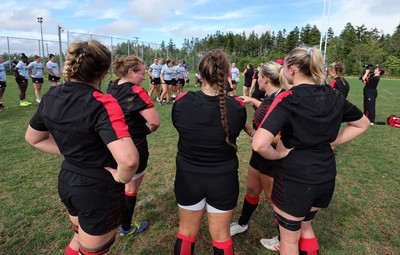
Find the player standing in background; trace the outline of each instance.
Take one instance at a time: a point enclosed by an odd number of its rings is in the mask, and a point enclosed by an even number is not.
[[[20,106],[28,106],[32,104],[31,102],[27,101],[26,100],[26,92],[28,84],[29,78],[29,74],[28,70],[27,65],[29,61],[28,57],[23,53],[21,55],[20,61],[19,61],[14,69],[14,73],[16,82],[17,82],[20,93],[19,94],[19,98]]]
[[[4,60],[4,59],[3,55],[0,55],[0,111],[4,111],[3,110],[5,107],[3,103],[3,96],[5,92],[7,86],[6,85],[7,77],[6,70],[6,66],[8,66],[8,68],[11,68],[11,65],[12,61],[7,61],[3,62]]]
[[[148,69],[148,73],[150,77],[150,89],[148,95],[149,93],[150,98],[152,98],[153,91],[156,90],[156,100],[159,101],[160,93],[160,86],[161,82],[160,78],[160,74],[162,67],[162,61],[161,57],[160,59],[155,58],[153,63]]]
[[[40,93],[41,91],[42,86],[44,82],[43,77],[44,68],[42,63],[41,62],[41,57],[40,57],[36,55],[34,57],[34,61],[29,64],[27,68],[30,70],[33,85],[34,85],[36,100],[37,103],[40,103],[41,99]]]
[[[46,64],[46,68],[49,73],[48,78],[48,79],[50,83],[50,87],[52,87],[60,85],[60,80],[61,76],[58,64],[56,62],[56,58],[54,54],[50,54],[49,56],[49,60]]]

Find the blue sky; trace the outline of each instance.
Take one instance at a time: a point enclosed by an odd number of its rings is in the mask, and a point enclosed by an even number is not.
[[[333,28],[337,36],[349,21],[356,27],[365,24],[368,29],[376,27],[386,33],[392,34],[400,22],[400,5],[397,0],[332,0],[331,13],[328,26],[328,18],[324,23],[322,17],[324,0],[295,0],[265,1],[257,0],[253,1],[203,0],[133,0],[127,1],[79,0],[33,1],[29,0],[21,1],[8,0],[0,2],[0,36],[32,38],[40,39],[40,27],[36,17],[43,17],[43,34],[45,40],[58,40],[57,29],[58,24],[64,29],[62,40],[67,41],[67,31],[72,32],[114,36],[127,39],[137,37],[139,41],[159,43],[163,40],[167,43],[171,39],[180,48],[184,38],[198,37],[202,38],[217,31],[238,33],[254,31],[259,34],[267,30],[276,32],[285,29],[290,32],[296,25],[300,28],[308,24],[315,25],[321,30],[329,26]],[[0,37],[0,52],[7,51],[4,37]]]

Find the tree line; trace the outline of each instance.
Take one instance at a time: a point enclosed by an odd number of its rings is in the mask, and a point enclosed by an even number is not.
[[[283,58],[288,52],[298,46],[304,45],[309,46],[319,47],[321,35],[321,31],[315,26],[308,24],[302,28],[296,27],[289,32],[284,29],[277,32],[271,31],[265,31],[259,35],[253,31],[248,35],[244,32],[240,34],[235,34],[231,32],[224,33],[220,31],[207,35],[204,39],[194,38],[189,39],[185,38],[181,48],[177,48],[172,39],[167,43],[162,41],[161,46],[157,49],[146,47],[137,50],[137,52],[141,52],[146,62],[152,64],[152,57],[158,57],[180,59],[184,59],[193,67],[197,66],[198,61],[205,52],[218,48],[222,49],[228,53],[232,61],[236,62],[239,68],[243,70],[247,63],[252,63],[255,67],[260,63],[279,58]],[[339,35],[335,35],[332,28],[329,28],[322,40],[322,48],[325,48],[325,37],[326,35],[326,64],[336,61],[340,61],[344,63],[346,68],[346,75],[359,75],[366,64],[381,65],[386,68],[390,76],[400,77],[400,23],[396,28],[393,34],[385,34],[376,28],[368,29],[365,25],[359,26],[354,26],[350,23],[347,23]],[[115,54],[126,52],[127,45],[123,43],[118,45],[115,50]]]

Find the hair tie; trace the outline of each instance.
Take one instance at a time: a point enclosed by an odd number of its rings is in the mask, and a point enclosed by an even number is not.
[[[308,48],[307,53],[308,56],[311,56],[312,50],[312,48]]]

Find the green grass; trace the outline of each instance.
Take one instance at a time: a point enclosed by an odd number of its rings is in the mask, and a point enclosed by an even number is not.
[[[400,129],[384,126],[374,125],[360,138],[336,149],[338,174],[335,194],[330,206],[318,213],[314,225],[319,242],[321,254],[400,254],[400,208],[400,188],[399,145]],[[20,255],[35,254],[62,254],[72,235],[70,224],[57,192],[57,176],[62,158],[45,154],[29,146],[24,140],[24,134],[30,119],[36,108],[35,104],[29,107],[18,107],[18,89],[13,78],[9,75],[7,89],[3,100],[8,109],[0,113],[0,254]],[[139,194],[135,218],[151,220],[151,227],[142,234],[124,239],[118,238],[109,254],[172,254],[175,238],[178,228],[178,216],[173,191],[177,134],[172,126],[170,118],[171,106],[156,106],[162,121],[158,131],[148,137],[151,156],[144,181]],[[268,237],[276,234],[268,206],[264,198],[250,222],[250,231],[245,235],[233,237],[236,254],[278,254],[263,248],[259,242],[259,238]],[[390,114],[400,114],[400,81],[382,79],[379,85],[379,95],[377,101],[377,121],[385,121]],[[241,193],[234,214],[234,220],[239,217],[244,194],[248,161],[251,151],[249,137],[243,133],[238,139],[240,166]],[[212,254],[211,242],[205,217],[196,245],[196,254]],[[349,100],[362,109],[362,83],[355,78],[348,78],[351,86]],[[34,103],[33,85],[29,83],[27,99]],[[252,108],[248,107],[249,122],[253,114]],[[47,81],[42,90],[48,90]],[[193,76],[190,89],[198,89],[193,87]]]

